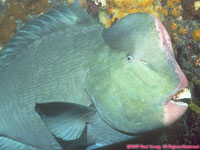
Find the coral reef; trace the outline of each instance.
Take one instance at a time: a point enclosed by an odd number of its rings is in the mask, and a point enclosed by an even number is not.
[[[196,31],[195,29],[192,35],[194,40],[199,41],[200,41],[200,29],[196,29]]]
[[[159,0],[125,0],[127,1],[121,0],[111,0],[106,2],[106,6],[104,6],[100,9],[99,18],[102,23],[105,24],[105,27],[108,27],[114,23],[118,20],[127,15],[132,13],[139,12],[145,12],[150,13],[156,16],[162,20],[164,14],[167,14],[166,9],[162,9]]]
[[[11,0],[6,3],[4,0],[4,3],[0,3],[0,34],[0,44],[2,48],[8,41],[10,39],[13,37],[17,30],[17,22],[18,20],[22,20],[25,22],[29,21],[28,20],[28,15],[32,15],[41,14],[45,13],[50,7],[48,0],[17,0],[19,1],[13,0]]]

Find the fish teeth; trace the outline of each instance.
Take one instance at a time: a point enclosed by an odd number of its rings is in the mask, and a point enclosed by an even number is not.
[[[187,107],[189,105],[187,103],[181,102],[176,102],[172,100],[170,100],[171,102],[177,105]]]
[[[189,89],[187,88],[185,88],[183,89],[173,96],[172,99],[176,99],[176,100],[188,98],[191,98],[191,93]]]
[[[188,105],[189,104],[180,101],[176,101],[176,100],[187,99],[191,98],[191,93],[189,89],[187,88],[185,88],[183,89],[174,95],[170,101],[171,102],[175,104],[180,106],[187,107]]]

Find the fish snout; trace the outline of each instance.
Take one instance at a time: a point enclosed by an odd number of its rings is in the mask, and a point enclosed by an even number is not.
[[[179,77],[179,83],[177,87],[178,90],[180,90],[188,86],[188,81],[185,75],[177,63],[177,61],[174,65],[175,71]]]

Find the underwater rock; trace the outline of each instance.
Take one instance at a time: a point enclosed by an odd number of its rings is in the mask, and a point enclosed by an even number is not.
[[[181,4],[183,8],[183,18],[186,19],[193,19],[197,20],[200,19],[200,7],[195,7],[195,2],[200,2],[200,1],[196,0],[182,0],[181,3]]]

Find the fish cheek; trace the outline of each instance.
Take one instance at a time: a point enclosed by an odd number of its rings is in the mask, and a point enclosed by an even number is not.
[[[160,104],[160,100],[159,95],[157,98],[157,92],[152,91],[152,87],[155,85],[149,86],[148,85],[149,83],[146,81],[148,84],[142,83],[146,80],[143,81],[139,78],[133,74],[130,74],[130,72],[124,70],[123,73],[120,78],[117,77],[120,72],[114,72],[112,76],[114,78],[112,78],[115,82],[115,86],[118,87],[117,91],[121,105],[121,110],[119,110],[121,115],[122,115],[121,119],[124,119],[124,122],[128,122],[126,123],[131,125],[130,130],[134,127],[136,131],[134,132],[142,132],[146,130],[147,129],[152,129],[162,125],[161,124],[163,119],[163,111],[164,109],[158,104]],[[151,124],[151,126],[146,127],[145,124]]]
[[[96,73],[88,72],[86,79],[86,89],[94,104],[97,110],[101,116],[109,125],[113,126],[113,121],[109,121],[117,117],[117,110],[119,110],[119,106],[118,108],[113,101],[112,89],[111,88],[110,80],[108,79],[109,75],[106,71],[104,72],[100,72]],[[116,115],[115,113],[113,117],[113,112],[116,112]]]
[[[156,128],[161,126],[163,115],[162,109],[153,105],[152,103],[148,103],[142,100],[139,93],[134,93],[134,89],[133,92],[131,87],[134,82],[129,82],[130,87],[126,86],[119,86],[120,82],[117,83],[113,81],[114,77],[111,78],[110,72],[104,72],[94,73],[90,72],[87,74],[86,81],[86,87],[90,96],[92,97],[92,101],[94,102],[95,106],[103,119],[111,126],[116,129],[124,132],[133,133],[139,133]],[[115,72],[114,72],[118,81],[124,82],[120,80],[119,75]]]

